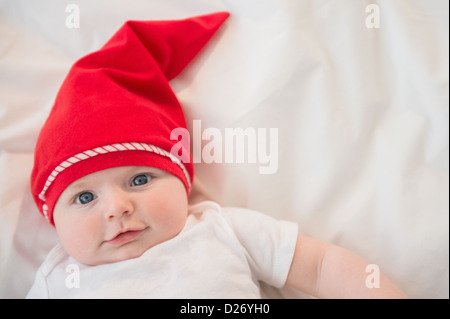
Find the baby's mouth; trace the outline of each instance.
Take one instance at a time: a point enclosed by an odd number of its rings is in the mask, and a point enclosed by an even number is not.
[[[105,243],[112,245],[122,245],[127,243],[135,239],[143,233],[147,228],[143,228],[145,229],[140,229],[134,230],[132,229],[123,231],[117,234],[116,236],[109,240],[106,240]]]

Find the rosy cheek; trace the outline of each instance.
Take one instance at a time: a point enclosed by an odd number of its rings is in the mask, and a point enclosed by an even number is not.
[[[56,229],[62,245],[69,254],[79,261],[88,259],[90,255],[92,255],[99,244],[100,236],[99,231],[101,227],[99,220],[90,216],[70,216],[63,219],[55,219]]]
[[[179,232],[180,228],[184,226],[185,220],[187,216],[187,201],[184,188],[180,181],[181,186],[181,190],[178,190],[179,184],[171,185],[157,194],[160,196],[156,196],[152,199],[151,204],[153,206],[151,211],[153,220],[155,221],[168,232],[170,236],[175,233]]]

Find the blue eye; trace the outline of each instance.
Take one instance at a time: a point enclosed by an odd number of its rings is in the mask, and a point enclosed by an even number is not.
[[[80,194],[76,197],[76,202],[77,204],[81,204],[83,205],[87,204],[95,199],[95,195],[93,193],[89,192],[84,192]]]
[[[139,186],[147,184],[150,180],[151,178],[149,175],[145,174],[141,174],[136,176],[132,179],[131,186]]]

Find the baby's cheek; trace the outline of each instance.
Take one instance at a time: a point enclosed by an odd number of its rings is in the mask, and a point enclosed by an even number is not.
[[[64,224],[56,225],[56,227],[61,243],[68,254],[80,262],[88,264],[90,259],[95,256],[96,250],[101,243],[101,237],[99,233],[101,226],[98,221],[92,218],[75,219],[66,220]]]
[[[187,217],[187,212],[188,208],[186,195],[183,184],[181,189],[179,186],[180,190],[169,192],[170,195],[165,198],[160,198],[156,201],[158,205],[158,209],[154,210],[160,212],[155,219],[157,219],[160,225],[166,228],[169,233],[169,236],[173,236],[175,234],[179,232],[184,225]],[[171,189],[175,190],[176,186]]]

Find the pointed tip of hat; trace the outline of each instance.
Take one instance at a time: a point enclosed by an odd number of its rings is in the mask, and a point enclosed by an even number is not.
[[[217,31],[228,18],[231,13],[223,11],[209,14],[192,17],[181,20],[138,21],[127,21],[124,25],[110,40],[102,49],[116,45],[133,47],[132,51],[138,46],[143,46],[150,55],[157,63],[167,79],[170,80],[176,77],[190,62],[208,42]],[[134,53],[130,52],[129,56],[132,57]],[[121,40],[125,37],[125,41]]]
[[[223,11],[214,13],[196,16],[180,20],[157,20],[145,21],[129,20],[115,33],[101,49],[80,59],[76,64],[76,69],[106,67],[113,69],[130,69],[136,70],[132,67],[135,63],[140,67],[143,61],[153,60],[169,81],[177,76],[203,48],[228,18],[231,13]]]
[[[180,25],[180,31],[176,38],[178,42],[172,44],[172,47],[179,47],[175,50],[172,50],[172,53],[165,68],[163,66],[163,72],[168,80],[170,80],[177,76],[189,63],[209,41],[222,25],[229,17],[231,13],[223,11],[215,13],[198,16],[179,21]]]
[[[203,21],[210,26],[212,26],[218,29],[228,18],[230,15],[230,13],[225,11],[221,11],[223,12],[218,12],[199,16],[191,18],[193,20],[197,19],[201,21]]]

